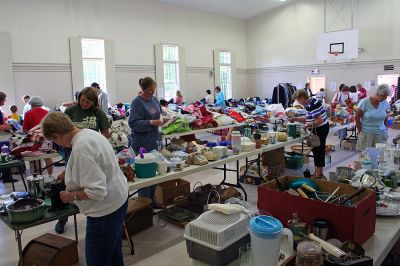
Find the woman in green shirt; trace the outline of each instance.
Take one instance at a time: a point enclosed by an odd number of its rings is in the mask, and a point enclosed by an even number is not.
[[[96,89],[91,87],[87,87],[80,92],[78,96],[78,104],[67,108],[65,112],[70,118],[75,126],[81,129],[85,128],[94,130],[99,132],[103,135],[108,139],[110,136],[109,130],[110,124],[105,114],[99,107],[98,97]],[[64,217],[59,220],[55,226],[55,231],[60,234],[64,232],[68,217]],[[67,164],[69,156],[71,151],[70,149],[64,149],[64,159]],[[65,170],[56,178],[60,181],[64,181],[65,175]]]
[[[78,98],[78,104],[77,104],[66,109],[65,112],[71,119],[74,124],[77,128],[86,128],[101,132],[108,139],[110,135],[109,132],[110,124],[105,114],[99,107],[97,92],[93,87],[87,87],[80,92]]]

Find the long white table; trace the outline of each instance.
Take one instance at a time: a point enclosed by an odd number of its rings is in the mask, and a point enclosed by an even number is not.
[[[154,177],[150,178],[135,178],[135,182],[128,182],[128,186],[130,191],[135,190],[167,181],[183,177],[191,174],[196,173],[216,167],[236,161],[261,154],[264,152],[270,151],[300,142],[307,137],[304,136],[283,142],[281,142],[274,144],[264,145],[261,149],[257,149],[253,151],[249,152],[241,152],[240,154],[227,157],[223,159],[211,162],[205,165],[200,166],[196,165],[191,165],[185,168],[181,171],[176,172],[174,171],[167,173],[163,175],[158,175]]]
[[[400,217],[377,217],[376,222],[376,227],[375,232],[363,245],[367,256],[373,257],[373,264],[377,266],[381,264],[395,244],[400,236]]]
[[[182,133],[170,134],[166,135],[162,135],[162,139],[164,140],[167,139],[178,138],[182,136],[207,132],[220,130],[225,129],[233,128],[243,126],[248,124],[244,123],[235,123],[237,124],[233,124],[222,126],[210,128],[199,129],[193,130],[186,132]]]

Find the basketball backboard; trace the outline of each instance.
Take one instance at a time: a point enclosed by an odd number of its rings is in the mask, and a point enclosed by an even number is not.
[[[358,57],[358,30],[346,30],[344,31],[337,31],[333,32],[323,33],[318,36],[317,43],[317,60],[322,61],[332,61],[338,59],[353,59]]]

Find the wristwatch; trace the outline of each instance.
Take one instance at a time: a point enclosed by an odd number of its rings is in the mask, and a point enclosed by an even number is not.
[[[80,200],[77,196],[77,192],[74,192],[74,196],[73,200],[76,201],[80,201]]]

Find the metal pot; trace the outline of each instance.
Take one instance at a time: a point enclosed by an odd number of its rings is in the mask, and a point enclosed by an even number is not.
[[[15,202],[7,206],[7,210],[9,218],[11,223],[29,223],[40,219],[44,216],[45,204],[43,200],[39,199],[20,199]]]
[[[33,176],[30,176],[26,178],[28,188],[28,192],[35,198],[40,198],[44,199],[45,192],[44,187],[44,177],[41,175],[33,174]]]
[[[355,174],[355,170],[349,167],[348,167],[340,166],[342,167],[337,167],[338,178],[341,179],[349,179],[353,178]]]

